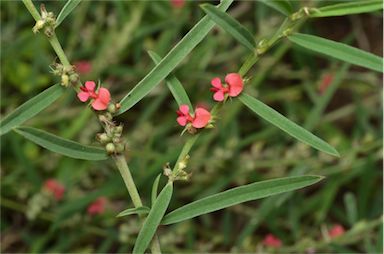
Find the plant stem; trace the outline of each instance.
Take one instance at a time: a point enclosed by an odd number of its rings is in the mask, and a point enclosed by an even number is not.
[[[41,19],[41,17],[39,13],[35,7],[31,0],[22,0],[22,1],[32,16],[35,20],[36,21],[37,21]]]

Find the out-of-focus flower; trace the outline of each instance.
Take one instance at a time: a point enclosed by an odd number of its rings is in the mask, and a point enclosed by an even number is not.
[[[267,234],[263,240],[263,244],[268,247],[278,248],[281,247],[282,243],[281,240],[272,234],[268,234],[268,236]]]
[[[110,97],[110,93],[107,88],[100,87],[97,92],[95,91],[96,85],[94,81],[86,81],[85,83],[85,87],[80,87],[81,90],[77,95],[80,101],[85,102],[89,99],[93,99],[92,106],[95,110],[103,110],[107,109],[109,103],[111,98]]]
[[[87,74],[91,72],[92,70],[92,66],[90,61],[85,60],[81,60],[74,63],[76,70],[79,74]]]
[[[179,109],[177,112],[178,116],[177,121],[181,126],[185,126],[189,123],[191,123],[194,128],[203,128],[207,126],[211,118],[211,116],[210,112],[203,108],[199,107],[196,108],[194,116],[193,116],[189,113],[189,109],[188,105],[180,105]]]
[[[178,9],[182,8],[185,4],[185,0],[170,0],[170,2],[173,8],[177,8]]]
[[[107,202],[107,198],[104,197],[100,197],[98,198],[88,206],[87,211],[88,214],[91,215],[96,215],[104,213],[106,204]]]
[[[322,79],[319,86],[319,90],[320,94],[323,94],[327,89],[332,82],[333,80],[333,75],[331,74],[325,74],[322,78]]]
[[[57,201],[60,201],[62,199],[65,192],[65,187],[58,181],[54,179],[47,179],[49,180],[45,181],[43,188],[45,190],[53,195]]]
[[[333,226],[329,231],[329,235],[332,239],[333,238],[343,235],[345,232],[345,230],[343,226],[339,224],[337,224]]]
[[[226,75],[225,79],[226,85],[222,85],[220,78],[217,77],[211,80],[212,87],[213,86],[210,91],[214,92],[213,99],[216,101],[224,101],[227,95],[231,97],[235,97],[239,95],[242,92],[243,88],[243,80],[240,75],[241,74],[235,73],[230,73]]]

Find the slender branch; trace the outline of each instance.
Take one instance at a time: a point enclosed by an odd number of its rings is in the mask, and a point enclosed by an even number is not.
[[[35,20],[36,21],[37,21],[41,19],[41,17],[39,13],[34,5],[31,0],[22,0],[24,4],[32,16]]]

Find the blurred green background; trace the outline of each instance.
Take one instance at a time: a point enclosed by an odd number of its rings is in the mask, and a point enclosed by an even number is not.
[[[298,252],[382,253],[382,76],[377,73],[322,57],[292,45],[288,40],[282,40],[262,57],[246,77],[250,79],[246,90],[297,123],[305,127],[337,148],[342,157],[335,158],[316,151],[298,142],[250,112],[235,100],[227,102],[215,129],[206,131],[192,151],[188,171],[193,173],[190,182],[176,182],[170,210],[202,197],[236,186],[262,180],[292,175],[313,174],[327,176],[322,182],[306,189],[240,205],[158,229],[163,252]],[[123,182],[112,161],[90,162],[63,157],[41,148],[11,131],[1,138],[1,252],[26,253],[61,252],[84,253],[126,252],[131,250],[139,229],[138,216],[115,218],[117,212],[132,206]],[[146,51],[151,49],[163,57],[202,17],[203,13],[197,1],[187,1],[182,7],[175,7],[168,1],[83,1],[55,31],[71,63],[90,65],[92,70],[80,74],[82,81],[99,80],[110,90],[114,100],[119,102],[154,66]],[[33,19],[20,1],[1,1],[1,115],[5,116],[30,98],[59,81],[50,71],[49,66],[58,60],[44,35],[32,33]],[[118,117],[125,127],[124,135],[129,147],[126,156],[144,203],[149,204],[151,184],[166,163],[174,163],[188,135],[180,136],[181,129],[176,122],[177,105],[165,85],[161,84],[129,111]],[[209,80],[238,70],[247,55],[247,50],[221,29],[215,27],[174,72],[185,88],[194,104],[214,105]],[[91,110],[78,101],[73,90],[69,89],[63,97],[25,124],[86,144],[97,145],[94,136],[101,129]],[[349,44],[382,57],[382,13],[376,13],[308,20],[300,31]],[[258,1],[240,1],[233,3],[228,12],[255,34],[257,40],[273,34],[285,17]],[[43,184],[48,179],[57,179],[65,188],[64,196],[59,202],[45,194]],[[86,209],[99,197],[107,197],[104,212],[93,216]],[[280,250],[268,249],[261,243],[269,232],[282,240]],[[330,240],[328,231],[337,223],[344,227],[346,234]],[[296,1],[295,9],[305,6],[321,6],[337,1]],[[58,14],[63,5],[63,1],[42,1],[48,10]],[[330,76],[333,81],[331,91],[324,88]]]

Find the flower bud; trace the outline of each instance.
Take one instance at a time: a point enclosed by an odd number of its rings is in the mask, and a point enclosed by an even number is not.
[[[123,126],[121,125],[117,126],[114,128],[114,132],[116,135],[117,133],[119,137],[120,136],[123,130]]]
[[[112,114],[116,113],[117,110],[115,104],[111,103],[108,105],[107,111],[108,109],[108,112],[112,113]]]
[[[120,138],[118,137],[114,137],[112,140],[113,143],[115,144],[120,143]]]
[[[99,143],[105,144],[106,144],[106,143],[111,141],[111,138],[105,133],[98,133],[96,137],[97,137],[97,139],[101,142]]]
[[[115,153],[116,151],[115,145],[112,143],[108,143],[105,147],[108,154],[110,155]]]
[[[71,83],[76,83],[79,79],[78,75],[76,74],[71,74],[69,78]]]
[[[67,87],[69,83],[69,79],[68,75],[64,74],[61,76],[61,84],[66,87]]]
[[[44,27],[45,23],[45,21],[43,20],[38,20],[35,25],[32,29],[34,33],[40,32],[38,31],[40,30]]]

